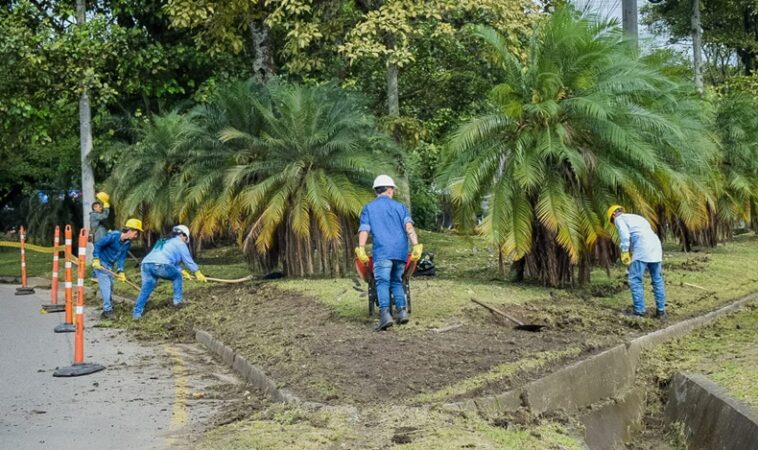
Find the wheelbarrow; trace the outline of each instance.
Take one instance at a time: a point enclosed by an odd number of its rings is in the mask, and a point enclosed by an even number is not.
[[[373,260],[370,256],[368,263],[363,263],[355,257],[354,261],[356,270],[361,280],[367,283],[368,287],[368,307],[369,317],[373,318],[376,310],[379,304],[373,267]],[[410,253],[406,260],[404,272],[402,278],[403,287],[406,300],[406,307],[409,314],[412,312],[412,299],[410,285],[410,279],[416,267],[417,261],[412,260]],[[392,314],[394,307],[394,298],[390,292],[390,311]]]

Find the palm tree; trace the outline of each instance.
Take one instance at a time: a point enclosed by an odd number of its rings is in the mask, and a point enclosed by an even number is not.
[[[720,136],[722,155],[722,165],[721,172],[724,177],[723,189],[719,198],[718,219],[722,227],[721,234],[730,235],[737,222],[741,220],[750,225],[754,231],[758,231],[758,117],[755,113],[758,103],[752,96],[741,93],[724,94],[717,103],[716,127]]]
[[[502,252],[521,263],[529,276],[553,287],[574,283],[574,267],[580,265],[580,282],[589,281],[589,257],[603,239],[606,251],[613,230],[604,217],[608,205],[619,202],[657,222],[672,213],[690,228],[702,227],[707,220],[707,208],[712,199],[698,174],[707,174],[715,153],[712,141],[705,132],[697,99],[678,83],[638,58],[633,47],[624,40],[620,29],[612,22],[595,21],[562,7],[544,21],[530,39],[524,63],[507,49],[504,38],[491,28],[479,27],[474,32],[490,45],[504,81],[491,90],[492,113],[473,118],[452,135],[440,178],[449,186],[461,225],[469,225],[484,198],[490,205],[479,230],[490,236]]]
[[[109,190],[117,208],[117,223],[122,223],[127,217],[136,216],[141,217],[147,227],[153,231],[166,232],[176,223],[182,200],[179,196],[180,178],[184,167],[188,161],[190,145],[200,130],[181,113],[174,111],[162,116],[157,116],[138,127],[136,144],[123,146],[119,149],[120,155],[109,178],[104,187]]]
[[[247,105],[243,110],[250,113],[251,119],[239,123],[231,122],[219,132],[220,140],[235,163],[225,172],[223,201],[225,205],[224,217],[238,222],[243,233],[245,249],[269,267],[281,264],[287,275],[334,274],[346,268],[354,241],[355,222],[363,204],[370,196],[370,181],[379,172],[391,172],[395,150],[390,139],[376,130],[373,119],[358,99],[333,85],[305,86],[273,81],[264,86],[247,85],[254,95],[236,96]]]

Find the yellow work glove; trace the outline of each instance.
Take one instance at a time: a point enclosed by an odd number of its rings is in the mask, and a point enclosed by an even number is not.
[[[116,279],[120,282],[124,282],[124,284],[127,280],[126,276],[124,272],[118,272],[116,276]]]
[[[198,270],[194,274],[197,280],[201,282],[206,283],[207,281],[206,277]]]
[[[365,264],[369,263],[369,258],[367,254],[366,253],[365,248],[361,246],[359,246],[355,248],[355,254],[359,261],[360,261]]]
[[[185,269],[186,270],[182,270],[182,277],[186,280],[190,280],[192,279],[192,275]]]
[[[622,263],[626,265],[629,265],[631,262],[631,257],[630,252],[626,251],[628,252],[621,252],[620,258]]]
[[[94,258],[92,262],[92,268],[96,270],[102,270],[103,268],[99,259],[98,258]]]
[[[412,246],[411,256],[411,260],[416,261],[418,261],[421,257],[423,250],[423,244],[419,243],[416,244]]]

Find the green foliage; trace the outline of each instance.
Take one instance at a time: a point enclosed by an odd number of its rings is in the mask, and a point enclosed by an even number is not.
[[[706,76],[710,75],[711,81],[720,82],[730,75],[730,66],[733,66],[732,58],[736,55],[739,59],[744,73],[749,75],[757,67],[758,61],[758,12],[754,0],[711,0],[701,3],[701,21],[706,62],[710,63],[711,70],[706,70]],[[644,21],[651,26],[656,33],[669,35],[672,39],[689,39],[691,35],[692,4],[690,0],[664,0],[660,3],[643,7]]]
[[[717,99],[716,129],[720,137],[722,154],[721,171],[724,181],[722,194],[719,198],[719,218],[728,224],[732,228],[739,219],[752,224],[754,230],[758,225],[758,118],[755,113],[758,106],[758,98],[733,91]]]
[[[483,199],[490,203],[481,228],[506,255],[526,261],[530,272],[543,282],[555,286],[572,282],[571,267],[589,253],[599,238],[611,236],[603,213],[609,204],[620,201],[658,223],[660,211],[680,217],[688,227],[697,228],[708,222],[707,206],[713,202],[705,184],[716,147],[705,132],[701,102],[675,80],[639,60],[614,24],[575,16],[571,10],[563,8],[548,17],[530,41],[525,65],[508,49],[505,38],[490,27],[478,27],[475,33],[491,45],[505,78],[491,92],[492,110],[461,126],[452,138],[441,179],[449,186],[462,225],[470,225]]]
[[[338,241],[351,233],[349,229],[370,192],[369,183],[377,171],[392,173],[392,145],[386,136],[376,131],[373,120],[357,98],[332,85],[310,87],[274,81],[268,84],[260,96],[252,97],[250,107],[260,118],[260,125],[255,128],[239,129],[231,126],[222,130],[219,135],[222,142],[239,146],[235,156],[236,165],[228,170],[225,182],[232,214],[241,216],[248,247],[263,255],[275,248],[284,259],[285,269],[289,274],[313,274],[313,251],[328,251],[329,255],[339,256]],[[323,254],[320,272],[331,270]]]
[[[149,229],[164,231],[179,220],[188,222],[195,236],[202,239],[232,232],[243,240],[252,255],[257,255],[265,267],[272,268],[282,262],[287,273],[299,275],[330,272],[344,262],[340,252],[352,242],[352,228],[363,204],[370,196],[370,183],[377,171],[392,173],[400,157],[389,138],[378,131],[362,101],[332,84],[311,87],[274,80],[264,86],[251,81],[222,85],[208,103],[197,106],[188,114],[170,113],[139,124],[137,144],[124,146],[107,185],[118,208],[120,221],[134,215],[142,217]]]
[[[105,189],[111,193],[113,203],[118,207],[117,223],[121,223],[128,217],[140,217],[147,228],[164,234],[176,223],[176,205],[180,176],[187,161],[187,154],[192,141],[192,137],[197,131],[193,124],[184,116],[175,111],[163,116],[157,116],[153,119],[140,125],[138,129],[138,142],[134,145],[123,148],[112,173],[105,185]]]

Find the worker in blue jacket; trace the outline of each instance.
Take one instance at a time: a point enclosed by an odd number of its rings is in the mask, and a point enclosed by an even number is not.
[[[190,240],[190,230],[184,225],[177,225],[172,230],[172,234],[170,238],[158,241],[152,250],[142,261],[141,269],[142,287],[133,310],[133,319],[139,319],[143,315],[145,307],[151,294],[155,288],[159,279],[171,280],[173,284],[173,306],[179,308],[183,305],[183,278],[192,279],[188,271],[180,269],[180,264],[184,264],[186,268],[193,272],[197,281],[208,282],[192,258],[187,244]]]
[[[132,241],[143,231],[141,219],[132,218],[127,220],[124,227],[121,231],[115,230],[107,233],[94,243],[94,248],[92,266],[97,279],[103,302],[103,311],[101,317],[105,319],[114,319],[114,313],[111,300],[113,291],[113,272],[116,272],[115,278],[121,282],[126,282],[126,277],[124,273],[124,263]]]

